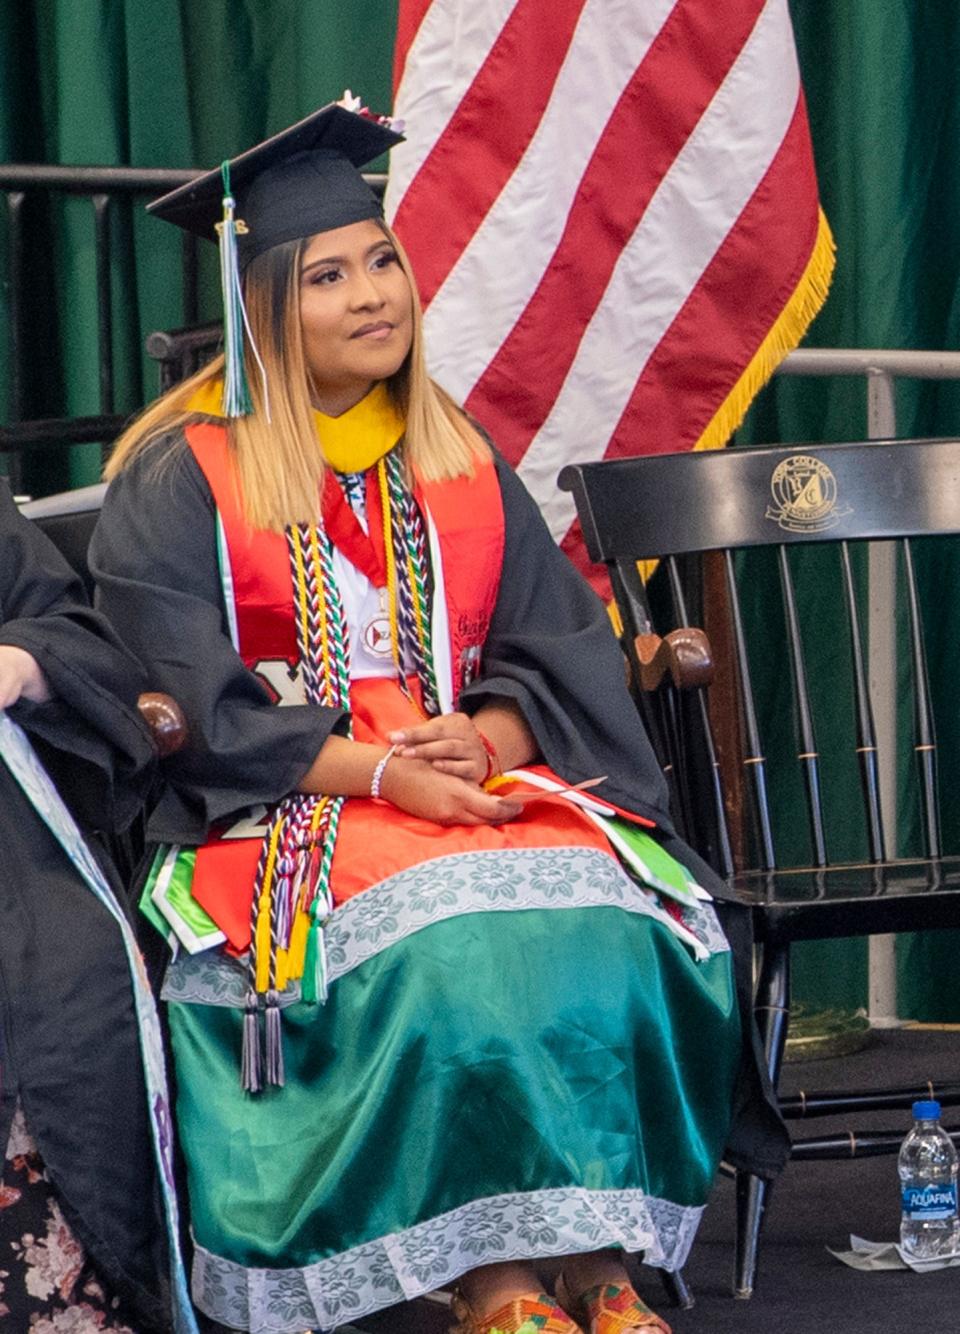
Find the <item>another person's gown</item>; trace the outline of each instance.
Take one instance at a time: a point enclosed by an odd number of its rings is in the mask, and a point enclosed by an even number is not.
[[[5,764],[0,760],[0,1325],[4,1330],[65,1329],[81,1334],[101,1329],[170,1330],[171,1324],[166,1276],[168,1268],[130,973],[118,924],[92,894]],[[7,486],[0,482],[0,644],[16,646],[34,655],[54,694],[45,705],[21,701],[9,709],[9,717],[23,728],[76,818],[86,830],[117,898],[123,894],[95,836],[126,826],[137,812],[144,779],[150,774],[154,749],[134,706],[144,685],[141,668],[120,645],[102,616],[90,610],[79,580],[48,540],[17,511]]]
[[[784,1157],[777,1127],[762,1099],[728,948],[712,905],[702,902],[681,914],[698,946],[677,937],[674,917],[584,830],[587,821],[564,803],[531,804],[518,820],[497,828],[442,828],[367,799],[349,798],[333,864],[334,911],[325,931],[331,986],[326,1004],[307,1004],[292,983],[281,998],[286,1085],[246,1094],[239,1076],[245,981],[237,958],[246,938],[229,921],[234,893],[241,923],[249,919],[250,884],[223,885],[221,922],[229,945],[175,956],[164,984],[177,1069],[179,1134],[187,1162],[195,1256],[192,1293],[200,1309],[230,1327],[276,1332],[330,1327],[447,1284],[479,1264],[620,1246],[668,1269],[683,1265],[737,1110],[743,1159],[772,1172]],[[230,642],[237,609],[225,604],[259,576],[249,567],[224,576],[224,529],[205,472],[185,445],[158,467],[151,447],[111,485],[90,553],[101,605],[159,687],[174,694],[186,710],[194,744],[172,760],[149,833],[163,845],[195,846],[249,808],[277,802],[294,788],[344,715],[302,702],[279,707]],[[554,545],[532,501],[509,467],[495,459],[505,534],[501,582],[475,679],[457,701],[470,714],[489,699],[517,702],[550,769],[569,784],[605,775],[594,794],[655,825],[656,843],[712,889],[717,879],[671,831],[664,781],[625,685],[623,662],[602,605]],[[333,553],[350,624],[357,722],[362,698],[366,738],[381,737],[404,716],[391,705],[378,721],[377,689],[400,693],[364,655],[356,628],[373,587]],[[352,504],[363,490],[341,478]]]

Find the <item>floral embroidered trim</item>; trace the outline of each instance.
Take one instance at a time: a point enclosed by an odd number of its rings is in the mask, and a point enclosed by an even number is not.
[[[655,895],[629,877],[611,855],[595,849],[546,848],[488,851],[437,858],[400,872],[345,902],[332,913],[324,928],[329,984],[374,955],[432,923],[473,912],[614,906],[670,924]],[[243,1008],[248,988],[243,963],[219,951],[191,955],[181,951],[168,967],[162,993],[163,1000]],[[713,954],[730,949],[710,903],[683,910],[684,922]],[[300,983],[291,982],[278,998],[282,1009],[300,1000]]]
[[[297,1334],[306,1328],[332,1329],[395,1303],[416,1297],[453,1281],[476,1266],[497,1261],[560,1256],[610,1246],[645,1252],[646,1262],[673,1271],[685,1264],[703,1209],[683,1206],[633,1190],[592,1191],[574,1187],[495,1196],[473,1201],[447,1213],[302,1268],[284,1269],[247,1268],[196,1245],[193,1273],[193,1294],[196,1305],[213,1320],[257,1334]]]

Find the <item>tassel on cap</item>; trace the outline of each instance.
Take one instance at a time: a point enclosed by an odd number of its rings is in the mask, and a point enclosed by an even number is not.
[[[217,225],[224,318],[224,373],[222,411],[224,416],[232,418],[248,415],[252,412],[252,403],[245,368],[243,339],[245,319],[241,290],[237,252],[237,235],[247,232],[246,224],[234,216],[235,204],[230,185],[230,161],[224,161],[221,166],[223,186],[223,219]]]
[[[237,248],[237,236],[247,234],[248,228],[243,220],[235,218],[236,202],[231,192],[229,159],[221,163],[223,218],[215,225],[219,240],[220,270],[224,320],[224,372],[221,410],[224,417],[235,418],[252,414],[253,407],[246,371],[244,345],[244,331],[260,372],[266,419],[270,420],[269,401],[265,369],[251,333],[242,295]]]

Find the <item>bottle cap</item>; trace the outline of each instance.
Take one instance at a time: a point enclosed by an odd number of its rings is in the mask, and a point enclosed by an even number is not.
[[[939,1119],[941,1112],[940,1102],[933,1100],[914,1101],[912,1109],[912,1113],[915,1120],[932,1120]]]

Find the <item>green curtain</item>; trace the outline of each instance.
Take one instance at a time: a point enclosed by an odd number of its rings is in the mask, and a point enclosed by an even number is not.
[[[960,332],[960,177],[956,154],[960,131],[957,72],[960,55],[960,8],[950,0],[790,0],[823,202],[837,240],[838,258],[832,293],[806,341],[807,346],[934,349],[956,349]],[[862,379],[807,380],[776,378],[758,399],[736,440],[741,444],[858,439],[866,435],[866,391]],[[958,551],[918,552],[925,621],[935,634],[930,663],[934,693],[941,703],[936,723],[942,760],[944,837],[948,851],[960,852],[960,786],[955,779],[960,721],[949,684],[960,635],[959,599],[943,596],[960,582]],[[933,933],[897,941],[901,1016],[942,1021],[960,1020],[956,959],[960,942],[953,933]],[[794,997],[813,1005],[860,1005],[867,999],[866,941],[806,945],[795,951]],[[900,381],[896,397],[898,436],[960,434],[960,384]],[[802,807],[787,731],[791,708],[785,672],[776,667],[761,677],[768,750],[790,775],[778,795],[781,815]],[[820,627],[822,648],[814,670],[843,672],[847,645],[838,635],[839,617],[814,569],[822,554],[810,552],[800,586],[801,615]],[[856,854],[864,832],[847,814],[860,808],[852,764],[825,797],[833,839],[831,851],[838,859]],[[851,751],[850,701],[838,697],[816,722],[826,761]],[[754,630],[764,628],[764,582],[752,580]],[[907,853],[916,831],[915,811],[900,812]],[[795,845],[781,849],[785,860],[803,855],[805,829],[797,827]]]
[[[9,1],[0,8],[0,161],[154,167],[210,167],[353,88],[373,107],[389,110],[397,0],[150,0],[44,0],[37,4]],[[85,199],[57,198],[48,208],[32,207],[28,237],[31,279],[25,416],[95,414],[99,409],[92,208]],[[145,216],[141,202],[116,210],[112,222],[118,255],[113,268],[113,351],[118,372],[117,412],[133,411],[156,392],[156,370],[143,356],[143,339],[151,330],[181,326],[179,238],[174,230]],[[36,493],[94,481],[100,468],[98,447],[74,448],[63,465],[28,463],[24,482]],[[10,369],[6,358],[0,370],[0,414],[10,413]],[[207,269],[205,319],[217,315],[211,268]],[[5,294],[0,291],[0,319],[6,319]]]
[[[0,9],[0,159],[11,161],[208,167],[351,88],[374,106],[388,109],[396,0],[9,0]],[[840,250],[832,294],[807,341],[820,346],[947,348],[957,346],[960,180],[955,158],[960,136],[960,9],[954,0],[791,0],[822,195]],[[31,356],[26,385],[27,416],[98,411],[92,222],[88,204],[61,199],[47,210],[33,208],[27,241],[31,260]],[[114,217],[118,237],[131,240],[136,259],[114,261],[114,354],[121,371],[116,409],[132,411],[155,392],[155,372],[141,352],[146,332],[181,324],[178,237],[135,207]],[[861,438],[865,430],[864,391],[860,382],[780,380],[762,394],[737,438],[741,443]],[[913,939],[900,950],[906,1012],[925,1018],[960,1019],[953,981],[956,940]],[[799,950],[795,994],[819,1004],[859,1004],[866,996],[865,947],[845,944]],[[936,619],[935,685],[945,685],[960,636],[954,599],[944,599],[942,589],[957,587],[956,554],[923,555],[929,619]],[[897,401],[900,435],[960,432],[960,387],[942,384],[902,384]],[[790,714],[781,671],[773,670],[760,679],[774,762],[783,770],[785,809],[792,809],[798,795],[780,722]],[[94,480],[99,460],[97,448],[76,448],[63,466],[29,464],[26,481],[36,493]],[[840,856],[855,848],[859,832],[844,816],[851,799],[845,781],[828,793]],[[829,627],[832,610],[819,604],[817,571],[808,569],[802,584],[802,612]],[[944,790],[945,834],[951,848],[960,841],[960,783]],[[846,746],[842,702],[819,723],[825,746]],[[937,722],[943,753],[957,754],[958,711],[947,708]],[[0,362],[0,414],[9,414],[9,365]],[[844,647],[825,632],[822,669]],[[753,622],[763,627],[762,581],[756,580]],[[0,320],[5,320],[6,294],[0,289]]]

